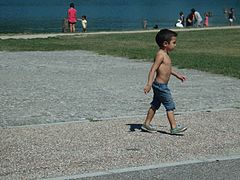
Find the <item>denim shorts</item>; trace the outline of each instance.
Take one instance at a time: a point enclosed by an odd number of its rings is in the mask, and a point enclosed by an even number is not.
[[[160,107],[162,103],[166,110],[167,111],[173,111],[175,108],[175,103],[173,101],[172,96],[167,84],[162,84],[155,81],[154,81],[152,86],[154,95],[153,97],[153,101],[151,103],[151,107],[156,110],[158,110]]]

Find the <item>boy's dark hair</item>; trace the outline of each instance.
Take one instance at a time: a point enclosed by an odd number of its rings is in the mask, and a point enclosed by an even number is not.
[[[177,33],[168,29],[164,29],[160,30],[157,34],[155,38],[156,42],[161,49],[164,45],[164,42],[167,41],[169,43],[171,41],[172,37],[177,37]]]
[[[74,8],[74,3],[70,3],[70,8]]]

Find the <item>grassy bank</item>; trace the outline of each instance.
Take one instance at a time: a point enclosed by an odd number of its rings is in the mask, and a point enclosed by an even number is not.
[[[240,29],[228,29],[224,30],[214,30],[192,31],[179,32],[178,35],[177,47],[171,54],[174,65],[180,68],[191,68],[216,73],[223,74],[229,76],[240,78],[240,35]],[[25,40],[21,39],[15,40],[11,39],[5,40],[0,40],[0,51],[43,51],[66,50],[87,50],[96,52],[100,54],[106,54],[116,56],[128,57],[132,59],[144,59],[151,62],[155,53],[158,48],[154,40],[156,33],[154,32],[145,32],[147,33],[125,34],[96,34],[86,35],[66,36],[44,39],[33,39]]]

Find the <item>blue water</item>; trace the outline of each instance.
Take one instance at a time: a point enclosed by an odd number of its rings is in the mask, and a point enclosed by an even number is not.
[[[84,0],[75,1],[65,0],[14,0],[8,1],[4,0],[0,0],[0,33],[15,32],[20,33],[57,32],[61,32],[63,19],[67,16],[67,10],[69,7],[70,2],[74,2],[76,10],[77,9],[79,18],[83,15],[87,15],[88,25],[88,32],[94,31],[127,30],[135,30],[142,29],[142,25],[143,19],[147,19],[148,23],[148,28],[151,29],[154,25],[158,25],[161,28],[169,28],[174,27],[174,23],[178,18],[180,10],[184,12],[185,16],[189,13],[191,8],[194,8],[200,12],[202,16],[206,12],[210,11],[213,15],[209,20],[210,26],[220,26],[228,24],[227,20],[223,13],[225,8],[235,8],[237,19],[236,23],[240,23],[238,13],[240,14],[240,0],[161,0]],[[81,25],[79,21],[77,24],[77,31],[81,31]]]

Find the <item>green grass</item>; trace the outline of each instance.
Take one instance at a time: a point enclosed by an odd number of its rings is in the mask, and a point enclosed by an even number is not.
[[[208,31],[188,32],[184,32],[179,33],[178,46],[173,54],[173,59],[175,59],[174,63],[179,67],[184,68],[191,68],[225,75],[240,78],[240,50],[239,52],[240,44],[239,45],[240,36],[236,33],[240,33],[240,29],[235,30],[218,30]],[[186,34],[190,35],[186,39]]]
[[[240,35],[240,29],[228,29],[224,30],[214,30],[192,31],[178,32],[177,48],[169,55],[172,57],[174,65],[180,68],[189,68],[196,69],[213,73],[217,73],[229,76],[240,78]],[[148,61],[152,61],[158,48],[155,42],[155,38],[156,32],[145,32],[147,33],[111,34],[97,34],[87,35],[65,36],[45,39],[15,40],[11,39],[5,40],[0,40],[0,51],[39,51],[72,50],[84,50],[93,51],[103,55],[109,55],[125,57],[132,59],[139,59]]]

